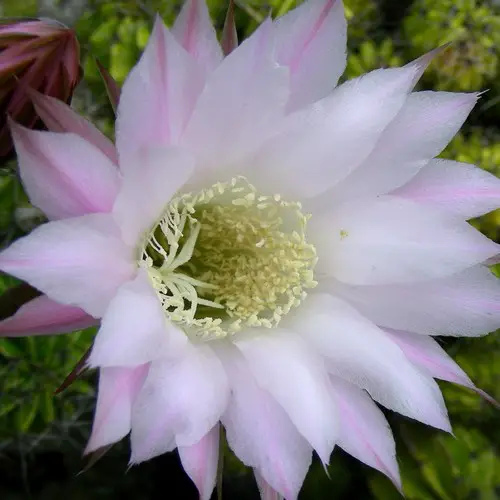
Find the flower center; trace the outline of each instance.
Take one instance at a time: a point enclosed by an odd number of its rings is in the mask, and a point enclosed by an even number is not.
[[[189,334],[204,339],[222,338],[249,327],[274,327],[293,307],[297,307],[306,295],[305,289],[316,286],[313,270],[317,261],[315,248],[305,240],[305,228],[308,217],[302,213],[300,203],[283,201],[279,196],[259,196],[254,187],[244,178],[239,177],[225,183],[218,183],[195,194],[188,193],[175,198],[168,206],[161,219],[145,238],[140,257],[140,265],[146,269],[168,318],[180,326]]]

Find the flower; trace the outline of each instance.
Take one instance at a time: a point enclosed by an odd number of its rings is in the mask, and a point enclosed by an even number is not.
[[[32,129],[40,121],[34,109],[27,92],[30,88],[55,97],[67,102],[71,99],[74,90],[80,79],[79,48],[74,32],[57,22],[49,19],[18,21],[0,23],[0,159],[9,157],[13,147],[7,123],[7,116]]]
[[[445,405],[434,377],[475,388],[471,380],[432,339],[432,335],[478,336],[500,326],[500,285],[484,263],[498,255],[499,248],[465,221],[499,206],[500,180],[471,165],[435,159],[461,126],[479,95],[411,91],[434,53],[401,68],[378,70],[335,87],[345,65],[346,27],[341,0],[311,0],[274,22],[267,19],[252,36],[224,58],[203,0],[188,0],[170,32],[157,18],[148,46],[122,88],[117,112],[116,147],[66,105],[44,96],[37,99],[47,124],[64,125],[65,132],[38,132],[11,123],[23,182],[32,201],[51,220],[0,253],[0,268],[45,292],[0,325],[3,334],[46,333],[102,321],[87,364],[100,370],[97,409],[87,453],[131,435],[131,463],[137,463],[177,448],[185,469],[207,500],[215,485],[220,425],[224,426],[229,446],[245,464],[254,468],[263,499],[276,495],[296,499],[315,450],[325,465],[335,445],[389,476],[397,487],[401,487],[392,434],[378,404],[442,430],[451,430]]]

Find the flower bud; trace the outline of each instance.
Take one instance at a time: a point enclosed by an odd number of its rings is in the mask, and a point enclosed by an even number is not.
[[[79,46],[74,31],[55,21],[48,19],[32,19],[1,22],[0,27],[0,163],[6,161],[13,151],[12,139],[8,128],[7,117],[11,117],[17,122],[29,128],[41,128],[42,124],[31,102],[27,89],[35,89],[41,93],[55,97],[66,102],[70,101],[74,90],[81,77]]]

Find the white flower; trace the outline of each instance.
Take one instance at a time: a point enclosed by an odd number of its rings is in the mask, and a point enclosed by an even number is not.
[[[334,88],[345,66],[346,29],[341,0],[311,0],[275,22],[268,20],[246,41],[224,58],[202,0],[188,0],[171,32],[157,19],[148,47],[123,86],[118,110],[116,148],[95,129],[60,102],[38,96],[35,104],[53,132],[30,131],[12,124],[22,179],[33,203],[52,219],[1,253],[0,267],[46,293],[0,325],[3,334],[44,333],[67,330],[103,319],[88,364],[101,370],[95,421],[87,452],[117,441],[131,432],[132,464],[178,448],[185,469],[207,500],[215,485],[220,424],[224,425],[229,445],[242,462],[254,468],[264,499],[278,493],[288,499],[296,499],[315,450],[326,464],[335,445],[388,475],[397,487],[401,487],[391,430],[376,403],[440,429],[451,430],[446,409],[434,377],[475,388],[463,371],[440,348],[431,335],[481,335],[500,326],[500,286],[485,265],[500,249],[465,221],[499,206],[500,180],[471,165],[435,159],[464,122],[479,95],[412,91],[432,53],[402,68],[378,70]]]

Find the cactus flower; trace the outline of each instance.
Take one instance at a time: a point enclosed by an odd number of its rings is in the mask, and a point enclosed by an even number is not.
[[[37,128],[41,123],[27,92],[28,89],[34,89],[69,103],[74,90],[80,79],[79,52],[79,45],[73,31],[55,21],[47,19],[6,21],[0,22],[0,161],[6,159],[12,151],[13,145],[7,123],[7,116],[29,128]]]
[[[433,335],[478,336],[500,327],[500,284],[485,264],[499,254],[500,249],[466,221],[499,205],[500,180],[474,166],[435,158],[458,131],[479,97],[475,94],[412,91],[433,53],[401,67],[377,70],[337,86],[346,62],[346,24],[341,0],[310,0],[277,20],[268,19],[238,47],[233,36],[222,51],[203,0],[188,0],[171,31],[158,17],[146,49],[122,87],[117,111],[116,146],[61,102],[37,96],[50,131],[33,131],[11,122],[22,180],[33,204],[45,212],[50,220],[0,253],[0,268],[44,292],[0,325],[2,334],[59,332],[93,319],[101,323],[86,364],[100,372],[96,413],[87,452],[101,450],[130,434],[132,465],[177,448],[184,468],[197,486],[202,500],[210,499],[216,481],[220,426],[233,452],[253,470],[263,499],[296,500],[315,451],[325,466],[336,446],[385,474],[401,489],[394,439],[379,405],[444,431],[452,430],[436,377],[475,389],[475,385],[433,339]]]

